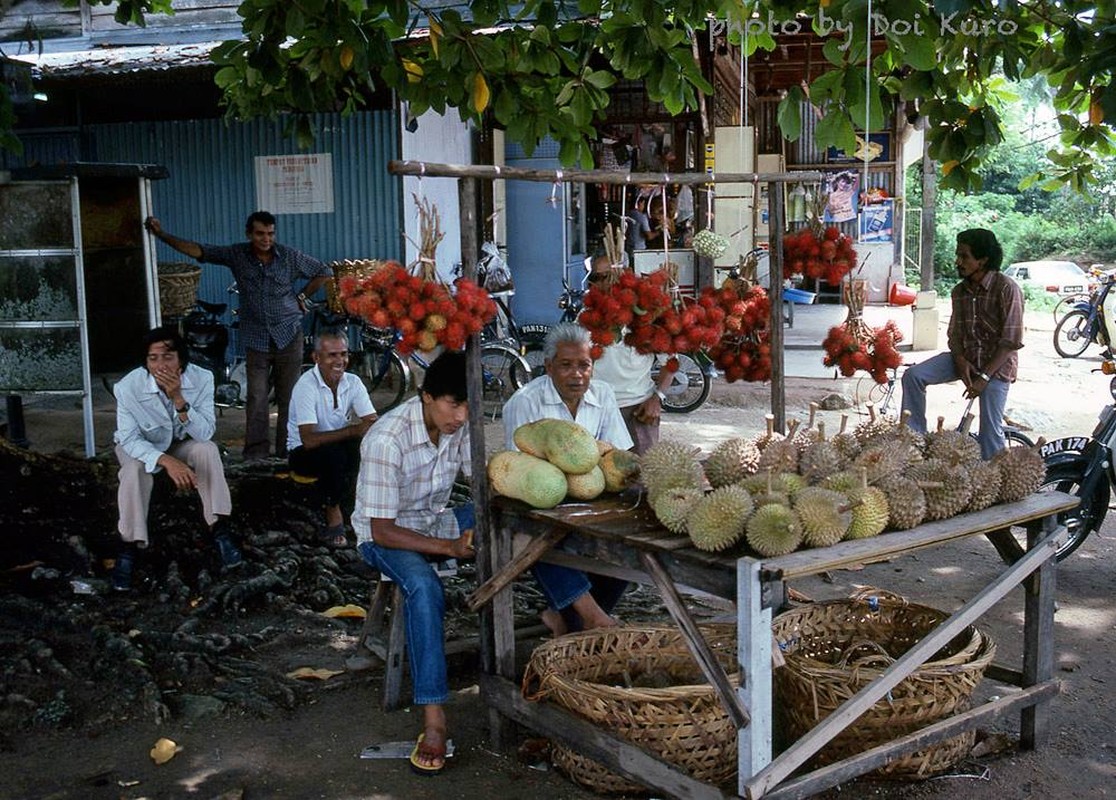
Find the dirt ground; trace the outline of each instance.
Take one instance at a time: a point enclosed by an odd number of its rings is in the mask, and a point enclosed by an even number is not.
[[[382,669],[342,673],[323,681],[263,681],[302,666],[340,670],[353,652],[360,622],[324,619],[308,585],[304,599],[292,603],[274,592],[252,602],[227,604],[180,627],[199,597],[178,595],[160,583],[128,597],[75,594],[59,581],[37,593],[5,575],[1,605],[0,651],[25,648],[29,656],[5,660],[0,717],[0,797],[9,798],[518,798],[584,798],[591,797],[526,748],[497,753],[489,747],[487,710],[477,694],[475,661],[466,655],[451,662],[450,726],[458,750],[443,776],[429,780],[411,775],[403,760],[363,760],[358,753],[368,745],[414,738],[421,719],[410,709],[384,714],[379,709]],[[953,774],[920,783],[857,781],[826,797],[939,798],[1097,798],[1116,794],[1116,743],[1112,687],[1116,682],[1116,577],[1112,517],[1099,537],[1092,537],[1058,569],[1056,661],[1063,692],[1051,705],[1048,743],[1035,753],[1015,750],[1019,719],[1009,719],[980,736],[990,754],[966,759]],[[1049,342],[1052,325],[1037,319],[1028,334],[1020,380],[1009,395],[1009,418],[1047,438],[1090,431],[1107,396],[1108,378],[1089,373],[1100,364],[1094,348],[1081,360],[1057,359]],[[793,588],[817,600],[846,596],[858,586],[877,586],[948,611],[976,595],[998,567],[996,553],[986,541],[970,540],[874,565],[797,582]],[[144,701],[143,690],[120,679],[143,654],[127,653],[114,663],[66,649],[66,644],[110,632],[143,645],[150,629],[177,631],[235,654],[234,665],[206,684],[196,673],[204,659],[194,658],[177,666],[181,678],[157,687],[166,709]],[[692,415],[667,418],[663,434],[710,447],[725,437],[758,430],[768,403],[766,388],[717,383],[712,400]],[[345,556],[320,552],[297,532],[281,547],[268,529],[245,553],[256,575],[279,553],[294,553],[304,566],[330,558],[341,586],[361,585]],[[980,624],[998,644],[997,662],[1019,666],[1022,592],[1016,589]],[[834,392],[863,401],[869,386],[852,381],[791,379],[786,386],[790,415],[805,416],[806,406]],[[47,425],[29,408],[28,425],[37,448],[75,447],[73,431]],[[653,594],[641,590],[620,609],[622,619],[665,618]],[[957,387],[941,387],[932,394],[932,411],[955,423],[961,415]],[[157,767],[147,753],[160,736],[174,740],[181,749],[170,762]],[[66,619],[77,627],[58,637],[53,653],[27,646],[29,641],[48,641]],[[226,412],[218,433],[235,446],[236,412]],[[203,567],[186,565],[183,578],[192,586],[207,586]],[[978,700],[1006,690],[986,680],[978,690]],[[101,408],[97,425],[111,437],[111,411]],[[56,702],[31,701],[33,690],[54,692]],[[836,429],[841,411],[825,412],[827,429]],[[498,425],[487,438],[498,443]],[[17,712],[36,704],[34,715]],[[10,525],[3,538],[19,535]],[[251,684],[254,694],[235,693]],[[155,662],[142,665],[157,675]]]

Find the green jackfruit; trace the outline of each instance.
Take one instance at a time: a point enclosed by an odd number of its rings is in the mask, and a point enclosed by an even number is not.
[[[493,491],[501,495],[521,500],[536,508],[551,508],[560,503],[567,493],[567,476],[557,467],[542,459],[523,452],[503,451],[495,454],[490,458],[487,467],[488,478]]]
[[[597,441],[585,428],[569,420],[543,419],[520,426],[513,434],[513,440],[518,448],[522,451],[545,459],[566,473],[581,474],[589,472],[598,464],[600,457]]]

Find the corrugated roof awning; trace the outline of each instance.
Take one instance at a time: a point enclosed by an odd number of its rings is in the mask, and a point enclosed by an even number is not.
[[[147,72],[159,72],[211,64],[210,52],[222,42],[212,41],[199,43],[179,44],[105,47],[63,52],[58,51],[39,54],[20,54],[9,57],[31,65],[39,78],[55,78],[98,75],[117,75]]]

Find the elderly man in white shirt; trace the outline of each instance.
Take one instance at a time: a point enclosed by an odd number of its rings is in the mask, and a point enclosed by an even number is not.
[[[588,331],[575,323],[563,323],[554,327],[547,336],[543,351],[546,374],[536,378],[515,393],[504,406],[503,415],[507,448],[515,450],[514,433],[520,425],[546,418],[563,419],[576,422],[596,437],[622,450],[631,449],[633,442],[623,419],[613,391],[606,383],[592,379],[593,360],[590,354],[591,343]],[[627,582],[605,576],[589,576],[578,570],[540,562],[531,569],[549,603],[541,619],[556,636],[571,630],[614,626],[616,622],[609,613],[623,593]]]
[[[325,524],[317,536],[321,542],[334,548],[347,545],[341,503],[352,492],[360,462],[359,442],[377,417],[366,388],[359,377],[346,371],[349,362],[348,339],[344,332],[330,329],[318,334],[313,354],[315,367],[302,375],[293,388],[288,416],[287,447],[290,467],[296,474],[317,478],[317,486],[324,510]]]
[[[144,337],[145,364],[123,377],[113,389],[117,404],[117,426],[114,436],[115,454],[120,464],[118,496],[119,519],[118,530],[124,543],[112,573],[112,585],[118,591],[130,591],[133,567],[137,549],[147,548],[149,540],[147,519],[155,473],[164,472],[180,491],[196,490],[201,498],[203,517],[226,569],[241,565],[242,557],[232,541],[227,521],[232,506],[219,449],[212,439],[216,429],[213,375],[208,371],[188,362],[187,344],[175,328],[155,328]]]

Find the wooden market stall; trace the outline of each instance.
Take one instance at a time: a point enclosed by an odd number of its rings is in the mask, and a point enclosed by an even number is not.
[[[880,767],[891,759],[1018,710],[1022,717],[1022,745],[1034,748],[1045,735],[1045,705],[1058,691],[1053,676],[1054,551],[1063,530],[1057,515],[1076,506],[1079,499],[1059,492],[1035,494],[1021,501],[920,526],[914,529],[771,558],[724,557],[694,549],[687,538],[667,534],[644,503],[632,506],[628,498],[569,504],[543,512],[504,498],[491,498],[486,480],[478,348],[469,346],[469,364],[473,490],[477,513],[478,577],[481,584],[469,601],[481,616],[482,695],[490,709],[494,745],[507,746],[510,720],[571,746],[620,775],[673,796],[721,798],[723,793],[591,724],[549,704],[528,702],[522,698],[516,663],[511,585],[537,559],[653,584],[738,732],[737,792],[744,797],[804,797]],[[783,602],[782,582],[855,563],[868,563],[975,536],[987,536],[1004,560],[1006,568],[952,616],[804,737],[773,759],[772,684],[772,611]],[[986,674],[1020,690],[829,766],[790,779],[818,750],[1019,584],[1024,586],[1022,668],[993,665]],[[661,175],[587,171],[531,171],[496,167],[390,162],[392,174],[459,178],[465,275],[473,277],[477,252],[475,208],[478,180],[584,181],[598,183],[661,183],[768,182],[774,185],[818,180],[815,173],[722,175],[689,174]],[[737,609],[737,659],[741,684],[734,688],[681,601],[680,590],[697,590],[735,602]],[[785,411],[780,282],[772,280],[770,340],[772,354],[771,409],[783,431]],[[771,191],[771,274],[782,275],[783,191]],[[1009,530],[1016,525],[1027,529],[1025,547]]]

